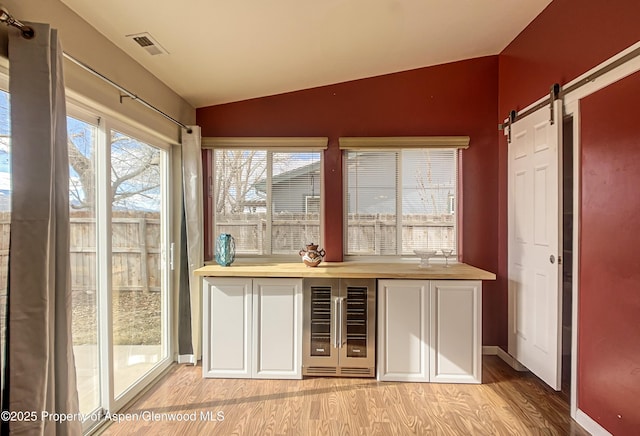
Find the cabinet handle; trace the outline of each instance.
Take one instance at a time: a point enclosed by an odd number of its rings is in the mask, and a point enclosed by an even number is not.
[[[341,346],[346,345],[347,339],[347,304],[345,304],[345,297],[341,298],[341,319],[342,323],[341,332]]]
[[[339,299],[340,298],[336,298],[334,301],[334,309],[333,313],[334,317],[334,348],[339,348],[339,343],[340,337],[338,329],[339,329],[340,322]]]
[[[337,348],[341,348],[342,347],[343,325],[343,309],[342,311],[343,303],[343,298],[341,297],[339,298],[338,299],[338,307],[336,315],[337,321],[338,319],[338,335]]]

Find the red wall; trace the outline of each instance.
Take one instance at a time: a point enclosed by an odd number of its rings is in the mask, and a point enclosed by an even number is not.
[[[639,89],[636,80],[634,85],[616,85],[585,100],[581,121],[585,137],[581,138],[585,161],[581,171],[583,182],[582,224],[581,243],[579,303],[578,407],[610,432],[617,434],[637,434],[640,427],[640,412],[636,405],[640,396],[639,290],[638,264],[634,250],[638,245],[638,232],[623,232],[640,212],[637,191],[640,179],[637,175],[629,177],[639,166],[639,131],[633,129],[633,117],[637,122]],[[640,40],[640,26],[636,25],[640,12],[640,2],[636,0],[620,0],[613,2],[602,0],[581,1],[555,0],[499,55],[499,123],[513,109],[522,109],[545,95],[553,83],[565,84]],[[505,278],[507,269],[507,143],[499,134],[499,278]],[[499,281],[500,309],[507,313],[507,298],[506,282]],[[506,348],[506,326],[500,344]],[[621,114],[628,124],[620,126],[618,118]],[[606,217],[611,223],[611,229],[601,220]],[[633,97],[624,96],[625,90],[630,93]]]
[[[580,106],[581,128],[581,207],[580,264],[580,278],[578,372],[580,390],[578,400],[580,408],[612,433],[618,435],[640,433],[640,411],[638,407],[640,395],[640,271],[638,257],[640,234],[634,227],[640,215],[640,125],[637,118],[640,113],[640,72],[581,100]]]
[[[548,94],[550,86],[556,82],[562,86],[640,40],[640,27],[637,22],[640,12],[640,1],[636,0],[592,0],[579,2],[568,0],[553,0],[549,6],[515,39],[499,55],[499,66],[498,123],[503,122],[510,110],[520,110]],[[507,345],[507,188],[507,142],[501,131],[499,135],[499,254],[498,279],[500,312],[494,315],[504,322],[498,345],[507,350]]]
[[[463,262],[496,272],[498,255],[497,246],[498,169],[496,132],[498,57],[491,56],[278,95],[198,109],[197,124],[202,126],[202,136],[329,136],[329,148],[325,153],[325,209],[326,235],[324,244],[329,261],[342,261],[342,166],[338,138],[342,136],[384,136],[461,135],[470,136],[470,148],[463,152],[463,201],[464,219],[462,231],[464,235]],[[497,344],[505,326],[496,322],[495,313],[496,284],[490,281],[485,287],[483,306],[484,315],[483,342],[489,345]]]

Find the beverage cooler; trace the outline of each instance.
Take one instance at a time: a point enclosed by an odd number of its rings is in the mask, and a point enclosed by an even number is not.
[[[314,278],[303,280],[304,298],[303,375],[319,376],[375,377],[375,279],[324,279]]]

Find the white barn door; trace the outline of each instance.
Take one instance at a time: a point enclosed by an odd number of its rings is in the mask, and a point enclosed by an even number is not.
[[[562,100],[555,100],[554,107],[555,120],[551,124],[549,107],[543,108],[511,125],[511,142],[508,147],[509,176],[508,183],[508,244],[509,312],[509,353],[554,389],[560,391],[561,377],[561,267],[560,262],[561,246],[561,167],[560,162],[562,138]]]

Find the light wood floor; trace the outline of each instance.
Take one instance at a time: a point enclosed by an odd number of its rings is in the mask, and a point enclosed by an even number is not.
[[[372,435],[581,435],[589,435],[569,417],[569,407],[565,398],[550,389],[529,373],[517,373],[496,356],[483,356],[483,385],[468,385],[380,382],[373,379],[312,378],[292,381],[270,380],[202,379],[200,366],[175,365],[159,382],[123,413],[130,413],[134,421],[113,423],[104,431],[104,435]],[[174,422],[169,420],[170,414],[179,414],[188,421]]]

